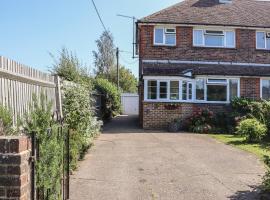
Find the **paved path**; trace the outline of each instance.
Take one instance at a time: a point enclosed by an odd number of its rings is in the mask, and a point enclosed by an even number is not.
[[[253,188],[261,182],[261,178],[264,173],[264,167],[255,156],[248,153],[220,143],[204,135],[159,133],[145,132],[137,128],[134,122],[137,120],[133,117],[119,117],[106,126],[104,132],[95,143],[94,147],[80,164],[79,170],[71,178],[71,199],[74,200],[210,200],[237,199],[250,200],[256,199],[257,193]]]

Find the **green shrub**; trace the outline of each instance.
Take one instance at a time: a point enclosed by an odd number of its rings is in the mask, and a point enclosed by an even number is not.
[[[195,113],[194,113],[192,117],[191,117],[187,120],[187,124],[189,131],[197,133],[208,133],[212,130],[214,121],[213,122],[214,116],[213,112],[208,109],[200,109]]]
[[[36,162],[36,183],[37,187],[42,188],[45,192],[44,199],[53,200],[61,200],[61,183],[62,173],[63,165],[62,167],[63,149],[63,138],[59,138],[57,124],[53,121],[52,114],[52,102],[48,102],[46,96],[42,93],[39,101],[36,96],[33,96],[33,104],[29,107],[31,108],[30,113],[26,115],[22,122],[28,134],[35,132],[39,145],[39,158]]]
[[[100,92],[104,97],[104,101],[102,103],[102,118],[105,119],[109,119],[114,116],[115,116],[121,112],[121,95],[116,86],[112,83],[105,79],[102,79],[100,78],[95,80],[95,86],[96,90]]]
[[[268,168],[267,167],[267,172],[265,174],[263,178],[263,187],[264,191],[269,192],[270,192],[270,158],[269,156],[265,156],[264,161]]]
[[[13,120],[12,113],[5,107],[0,105],[0,135],[13,135],[14,133],[13,124]]]
[[[256,119],[254,118],[250,119],[246,119],[241,121],[239,125],[238,125],[236,129],[237,129],[237,134],[244,136],[245,136],[247,141],[250,142],[257,142],[261,141],[264,136],[266,135],[267,131],[267,127]]]
[[[98,121],[94,115],[95,113],[94,109],[92,106],[93,102],[91,96],[90,98],[91,87],[86,85],[70,84],[66,84],[63,89],[64,89],[63,108],[63,112],[65,121],[68,125],[71,132],[70,139],[71,161],[71,168],[74,169],[76,168],[78,159],[82,158],[87,149],[89,148],[92,143],[93,138],[99,133],[101,125],[100,121]]]

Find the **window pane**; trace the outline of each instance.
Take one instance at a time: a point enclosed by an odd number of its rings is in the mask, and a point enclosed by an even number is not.
[[[173,100],[179,100],[179,81],[171,81],[170,84],[170,99]]]
[[[185,81],[183,81],[182,86],[182,98],[183,100],[187,100],[187,82]]]
[[[199,100],[204,100],[204,79],[200,79],[196,80],[196,99]]]
[[[160,95],[159,98],[162,99],[167,99],[167,82],[160,82],[160,89],[159,87],[160,91]]]
[[[225,85],[207,85],[207,101],[227,101],[227,86]]]
[[[191,100],[192,100],[192,83],[189,83],[188,86],[188,99]]]
[[[232,31],[227,31],[226,34],[226,47],[235,47],[235,33]]]
[[[270,80],[262,80],[262,98],[266,100],[269,100],[270,98]]]
[[[224,46],[224,36],[210,35],[205,35],[205,45],[208,46],[212,46],[217,47],[222,46],[220,47]]]
[[[163,39],[164,29],[160,28],[156,28],[155,31],[155,44],[163,44],[164,43]]]
[[[157,81],[148,81],[148,91],[147,98],[150,99],[157,99]]]
[[[166,34],[165,37],[165,44],[170,45],[175,45],[176,43],[176,34]]]
[[[193,39],[193,45],[196,45],[194,46],[199,45],[197,46],[202,45],[203,45],[203,30],[194,30]]]
[[[270,38],[267,38],[266,43],[266,48],[270,50]]]
[[[208,81],[207,79],[208,83],[213,83],[226,84],[227,82],[227,80],[225,79],[208,79]]]
[[[231,100],[236,97],[238,97],[238,80],[236,79],[231,79],[229,82],[230,96],[230,100]]]
[[[264,49],[265,47],[265,32],[257,32],[257,48],[260,48]]]

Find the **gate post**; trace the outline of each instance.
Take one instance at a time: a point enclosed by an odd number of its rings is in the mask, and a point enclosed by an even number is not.
[[[0,199],[10,200],[17,199],[26,200],[30,199],[30,167],[29,163],[30,155],[30,140],[26,137],[13,137],[1,136],[0,139]]]

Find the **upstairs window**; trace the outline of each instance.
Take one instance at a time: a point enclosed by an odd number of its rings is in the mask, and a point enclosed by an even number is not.
[[[158,27],[154,29],[154,45],[160,45],[175,46],[176,44],[176,29],[174,28],[162,28]]]
[[[270,50],[270,32],[258,31],[256,33],[256,48],[259,49],[263,49]]]
[[[233,48],[235,48],[235,32],[233,31],[213,30],[194,29],[193,32],[193,45],[195,46],[214,47]]]

